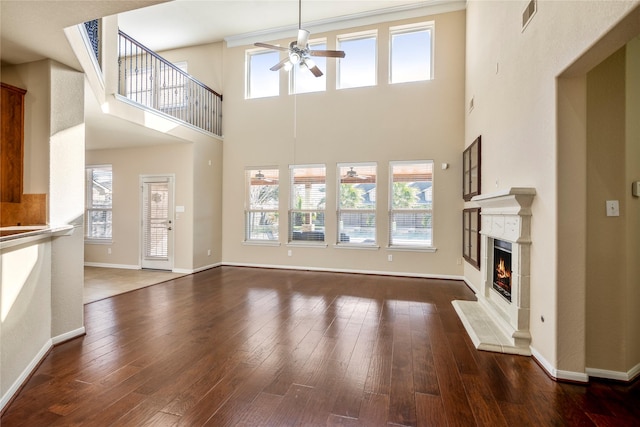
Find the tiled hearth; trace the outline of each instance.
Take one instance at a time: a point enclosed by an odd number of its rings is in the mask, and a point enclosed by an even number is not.
[[[481,266],[482,282],[476,296],[479,301],[453,301],[452,303],[474,344],[478,349],[512,354],[531,355],[530,346],[531,338],[529,330],[530,300],[529,294],[530,280],[530,240],[531,205],[536,192],[534,188],[513,188],[501,192],[476,196],[471,200],[481,206]],[[495,290],[493,285],[494,257],[494,240],[499,240],[511,243],[511,301]]]

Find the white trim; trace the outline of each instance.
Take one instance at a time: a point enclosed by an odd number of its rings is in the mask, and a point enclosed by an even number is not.
[[[85,334],[86,332],[84,325],[83,327],[67,332],[52,338],[51,340],[53,345],[56,345],[63,342],[79,337]]]
[[[140,270],[142,266],[138,265],[116,264],[105,263],[89,262],[84,262],[84,266],[87,267],[113,268],[124,269],[136,270]]]
[[[246,246],[260,246],[277,247],[281,246],[281,242],[279,241],[274,241],[266,240],[262,241],[256,240],[246,240],[241,243]]]
[[[193,269],[188,269],[174,268],[170,271],[173,273],[184,274],[192,274],[196,271]]]
[[[454,0],[429,0],[418,3],[393,7],[321,20],[307,22],[303,22],[303,27],[313,33],[320,33],[388,22],[457,11],[466,9],[466,1]],[[247,45],[262,41],[277,40],[291,37],[297,33],[297,25],[291,25],[282,27],[230,36],[224,38],[228,48]]]
[[[245,263],[239,262],[223,262],[219,265],[225,266],[250,267],[289,270],[316,271],[321,272],[349,273],[386,276],[409,277],[433,279],[452,280],[462,281],[465,279],[461,276],[451,275],[427,274],[408,272],[369,270],[361,270],[334,268],[313,267],[305,266],[282,265],[266,264]]]
[[[531,354],[538,362],[547,373],[552,377],[559,380],[564,380],[576,382],[587,383],[589,382],[589,377],[587,373],[559,370],[557,369],[540,354],[534,347],[530,346]]]
[[[287,243],[286,246],[291,247],[299,247],[320,248],[327,248],[328,246],[327,242],[322,242],[318,241],[317,243],[314,241],[309,241],[299,240],[301,241],[295,240],[297,241],[292,241]],[[306,242],[308,243],[303,243]]]
[[[386,248],[387,250],[396,251],[422,252],[430,252],[432,253],[437,251],[437,248],[432,246],[428,247],[414,246],[407,246],[396,245],[392,246],[387,246]]]
[[[462,279],[472,291],[476,294],[478,293],[478,290],[475,285],[471,282],[465,277],[462,278],[464,279]]]
[[[379,245],[372,245],[357,243],[352,243],[345,242],[341,243],[335,244],[332,246],[336,249],[343,249],[368,250],[377,250],[381,249]]]
[[[19,390],[28,379],[31,374],[46,355],[48,351],[52,348],[52,340],[48,339],[43,346],[29,363],[10,387],[8,388],[6,393],[0,398],[0,410],[1,412],[12,398]]]
[[[216,263],[200,267],[197,268],[192,271],[192,273],[196,273],[214,268],[222,266],[222,264],[223,263],[219,262],[217,263]]]
[[[614,380],[619,381],[629,382],[633,380],[640,375],[640,363],[626,372],[606,370],[594,368],[586,368],[585,370],[587,374],[591,377]]]

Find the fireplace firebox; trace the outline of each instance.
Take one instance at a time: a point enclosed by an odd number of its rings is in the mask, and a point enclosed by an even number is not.
[[[511,280],[512,272],[511,268],[512,256],[512,243],[496,239],[494,241],[493,258],[494,262],[493,275],[493,289],[510,302],[511,302]]]

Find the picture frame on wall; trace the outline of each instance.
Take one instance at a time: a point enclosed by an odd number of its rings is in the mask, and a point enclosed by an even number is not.
[[[480,194],[481,190],[481,136],[478,136],[468,148],[464,150],[463,155],[463,199],[466,201],[470,201],[472,197]]]
[[[463,248],[463,257],[469,264],[473,265],[476,269],[480,270],[480,247],[481,243],[480,236],[481,227],[480,216],[480,208],[469,208],[463,210],[463,240],[462,244]]]

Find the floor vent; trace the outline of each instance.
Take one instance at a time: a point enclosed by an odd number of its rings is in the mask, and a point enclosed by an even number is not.
[[[535,0],[531,0],[528,4],[522,15],[522,32],[525,29],[535,14],[537,10],[537,1]]]

